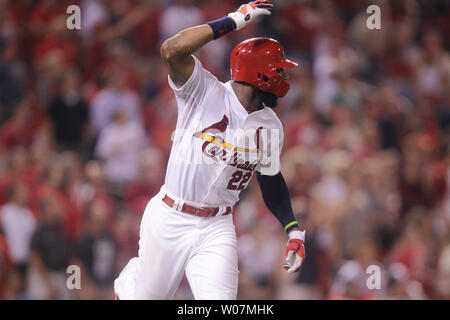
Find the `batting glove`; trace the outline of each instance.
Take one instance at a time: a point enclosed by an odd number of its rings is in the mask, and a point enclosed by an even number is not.
[[[302,264],[306,257],[304,243],[305,232],[297,231],[292,231],[289,235],[289,239],[285,255],[285,263],[282,267],[289,273],[298,272],[301,268]]]
[[[257,17],[263,15],[270,15],[273,8],[273,4],[268,0],[256,0],[240,6],[238,10],[235,12],[228,14],[229,17],[233,19],[236,25],[236,30],[239,30],[252,21]]]

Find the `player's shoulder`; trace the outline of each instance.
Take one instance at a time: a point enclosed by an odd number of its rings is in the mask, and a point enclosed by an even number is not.
[[[196,69],[202,73],[204,77],[211,81],[213,83],[217,83],[217,82],[221,83],[217,78],[217,77],[204,67],[202,63],[198,58],[193,55],[191,56],[193,57],[195,64],[194,71],[195,73]]]
[[[273,129],[278,129],[282,130],[283,128],[282,122],[272,108],[267,107],[263,107],[265,108],[261,110],[261,120],[266,126],[267,127]]]
[[[211,72],[204,68],[200,60],[196,56],[192,55],[194,62],[194,67],[192,72],[188,79],[181,85],[176,85],[168,74],[168,82],[171,88],[177,97],[184,99],[189,99],[196,96],[197,101],[202,100],[212,92],[213,92],[219,82],[219,81]]]

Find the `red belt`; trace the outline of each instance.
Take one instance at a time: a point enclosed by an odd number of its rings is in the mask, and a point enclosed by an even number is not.
[[[211,208],[201,208],[185,204],[184,203],[181,209],[181,212],[198,216],[203,217],[207,217],[216,216],[220,209],[219,207]],[[176,201],[172,199],[166,194],[162,200],[167,205],[172,208],[175,202]],[[232,210],[231,207],[226,207],[226,211],[222,215],[227,215],[231,213]]]

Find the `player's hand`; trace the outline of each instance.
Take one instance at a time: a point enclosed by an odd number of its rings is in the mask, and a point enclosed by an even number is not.
[[[236,30],[239,30],[252,21],[257,17],[263,15],[270,15],[273,8],[273,4],[268,0],[256,0],[240,6],[238,10],[227,15],[234,20],[236,24]]]
[[[301,268],[302,264],[306,257],[303,241],[304,243],[303,239],[297,238],[290,238],[288,242],[286,251],[285,256],[285,263],[282,267],[289,273],[298,272]]]

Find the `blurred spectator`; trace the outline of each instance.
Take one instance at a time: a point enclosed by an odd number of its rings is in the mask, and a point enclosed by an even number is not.
[[[33,236],[31,246],[30,268],[28,288],[29,297],[33,299],[70,299],[72,295],[66,284],[67,277],[66,270],[70,260],[71,254],[71,249],[65,235],[62,217],[62,212],[60,207],[55,198],[49,198],[41,202],[40,211],[40,222]]]
[[[439,257],[438,263],[437,276],[437,289],[439,294],[442,299],[450,299],[450,244],[447,244],[442,251]]]
[[[0,208],[0,223],[5,234],[8,245],[8,251],[13,263],[19,267],[19,271],[24,275],[26,274],[28,266],[28,261],[30,250],[31,239],[36,226],[36,220],[28,206],[29,198],[29,192],[26,186],[17,182],[11,188],[8,202]]]
[[[31,145],[33,139],[35,134],[35,119],[32,118],[32,108],[27,98],[25,98],[19,102],[18,106],[14,109],[14,113],[10,119],[5,123],[2,126],[0,130],[0,136],[1,142],[5,147],[9,148],[13,148],[19,146],[23,146],[27,147]]]
[[[111,182],[119,184],[129,182],[138,178],[138,167],[140,154],[147,144],[147,140],[143,128],[137,123],[130,121],[128,114],[123,111],[116,111],[113,115],[113,122],[105,127],[99,136],[96,148],[96,153],[101,159],[105,161],[105,170],[106,178]]]
[[[140,153],[139,166],[139,173],[137,178],[125,188],[124,198],[125,202],[133,209],[135,213],[140,214],[144,211],[147,204],[150,198],[159,192],[161,186],[161,182],[164,178],[164,173],[165,173],[163,160],[161,152],[157,149],[149,148],[144,150]]]
[[[77,201],[79,202],[79,206],[83,208],[94,199],[100,198],[107,202],[110,202],[110,196],[107,192],[106,188],[107,182],[106,184],[105,178],[104,169],[102,165],[99,161],[91,161],[85,164],[85,181],[81,183],[78,191],[77,189]]]
[[[25,283],[25,278],[22,272],[16,268],[9,271],[6,277],[4,284],[4,294],[2,299],[11,300],[25,300],[30,299],[25,291],[26,286]]]
[[[416,300],[425,298],[422,286],[419,281],[412,280],[409,274],[408,270],[403,264],[399,263],[393,263],[390,267],[388,271],[389,282],[388,285],[389,295],[386,297],[389,299],[405,300],[409,299]]]
[[[52,124],[54,139],[58,146],[59,150],[69,149],[78,152],[82,152],[81,148],[83,141],[83,135],[86,131],[86,127],[88,123],[88,106],[80,92],[80,82],[79,75],[74,71],[67,71],[64,75],[62,81],[62,86],[60,95],[54,97],[50,104],[48,112]]]
[[[84,39],[84,41],[88,43],[94,41],[95,37],[95,33],[102,25],[106,23],[108,12],[106,7],[104,1],[98,0],[81,0],[80,3],[80,8],[83,13],[83,19],[81,19],[81,34]]]
[[[107,217],[107,206],[100,200],[95,200],[92,203],[88,212],[88,217],[86,221],[86,227],[80,237],[76,246],[76,255],[82,264],[85,276],[89,277],[89,280],[94,282],[103,291],[100,296],[106,299],[111,297],[110,285],[115,278],[116,272],[117,246],[110,231],[108,230]]]
[[[283,8],[281,16],[277,19],[280,21],[278,28],[286,35],[286,40],[289,50],[295,53],[306,56],[310,54],[311,52],[316,34],[319,29],[322,22],[320,13],[314,5],[314,1],[306,0],[308,1],[293,0],[295,1],[289,1]],[[299,32],[290,32],[290,30],[296,30]]]
[[[448,54],[446,54],[442,45],[442,38],[439,32],[435,30],[427,30],[423,37],[423,49],[417,62],[418,64],[417,69],[418,91],[426,97],[435,99],[440,96],[443,89],[442,84],[446,82],[443,81],[450,71],[450,58]]]
[[[8,251],[8,245],[7,241],[3,235],[1,228],[0,230],[0,299],[3,299],[7,297],[7,295],[5,292],[7,285],[8,278],[13,265]]]
[[[12,115],[17,104],[22,100],[26,91],[27,80],[26,79],[26,70],[24,62],[19,59],[17,51],[19,47],[16,39],[5,39],[3,43],[0,43],[0,123],[2,123]]]
[[[427,248],[428,235],[424,225],[424,212],[421,212],[421,208],[418,208],[410,214],[408,222],[407,220],[402,233],[392,250],[392,255],[390,259],[394,262],[402,263],[407,269],[412,279],[422,281],[423,283],[427,283],[429,275],[426,271],[429,260],[430,259],[429,254],[431,254]]]
[[[347,261],[338,269],[336,277],[330,291],[330,299],[374,299],[377,295],[382,296],[382,293],[385,289],[385,284],[380,272],[380,289],[376,289],[372,290],[368,287],[367,282],[369,275],[366,271],[369,266],[374,265],[380,267],[380,263],[377,261],[374,243],[368,239],[363,240],[355,243],[354,246],[353,259]]]
[[[265,300],[274,298],[274,291],[273,274],[274,270],[280,266],[280,244],[275,235],[267,231],[269,222],[266,221],[259,224],[255,224],[249,233],[239,237],[238,245],[239,253],[240,272],[245,274],[246,281],[243,282],[240,291],[241,299],[260,299]]]
[[[108,71],[107,86],[98,92],[92,101],[90,116],[90,120],[95,134],[98,134],[107,126],[114,121],[114,113],[121,110],[126,113],[128,120],[131,122],[141,123],[140,99],[136,92],[128,88],[119,69],[115,68]]]
[[[125,267],[129,260],[138,255],[139,241],[139,229],[141,217],[141,211],[134,211],[124,208],[119,211],[116,218],[116,222],[113,227],[113,238],[117,245],[117,251],[115,264],[117,272],[121,270]],[[108,283],[103,286],[107,287]]]
[[[160,42],[175,35],[175,34],[183,29],[201,24],[205,22],[203,16],[202,11],[194,5],[195,0],[174,0],[162,13],[160,21]]]

